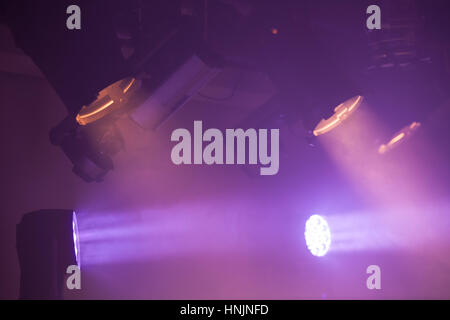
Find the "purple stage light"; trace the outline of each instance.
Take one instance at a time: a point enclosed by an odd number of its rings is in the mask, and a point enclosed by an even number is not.
[[[73,212],[72,225],[73,236],[74,248],[75,252],[76,260],[78,267],[80,267],[80,249],[79,238],[78,225],[75,211]]]
[[[322,257],[327,253],[330,247],[331,243],[331,234],[330,229],[326,220],[322,217],[318,215],[313,215],[306,221],[305,228],[305,234],[304,232],[307,247],[314,256]]]

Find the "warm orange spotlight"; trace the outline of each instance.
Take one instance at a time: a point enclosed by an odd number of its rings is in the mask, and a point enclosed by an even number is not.
[[[131,96],[134,89],[138,87],[137,83],[138,81],[134,78],[127,78],[118,81],[100,91],[96,100],[87,106],[84,105],[76,117],[76,121],[81,125],[86,125],[98,120],[111,113],[125,106]]]
[[[379,147],[378,151],[380,154],[384,154],[389,151],[396,147],[401,143],[408,137],[412,135],[420,126],[421,124],[418,122],[414,122],[409,125],[405,127],[393,136],[387,144],[383,144]]]
[[[356,96],[351,98],[346,101],[335,107],[333,116],[327,119],[322,119],[317,125],[313,131],[314,136],[318,136],[324,134],[332,130],[342,123],[346,119],[354,112],[356,111],[361,104],[363,97],[361,96]]]

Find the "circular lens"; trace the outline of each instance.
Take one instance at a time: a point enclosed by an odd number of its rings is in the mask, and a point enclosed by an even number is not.
[[[328,251],[331,244],[331,235],[329,227],[327,221],[322,217],[318,215],[313,215],[306,221],[305,228],[305,236],[306,244],[311,253],[315,256],[321,257],[325,255]]]

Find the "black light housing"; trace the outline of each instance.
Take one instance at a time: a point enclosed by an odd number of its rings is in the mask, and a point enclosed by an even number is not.
[[[56,210],[52,209],[35,211],[24,215],[21,221],[17,226],[16,231],[16,245],[19,261],[21,273],[20,280],[20,292],[19,299],[24,299],[28,300],[37,299],[62,299],[63,295],[64,281],[66,273],[67,267],[71,265],[76,265],[80,266],[80,252],[78,230],[78,226],[74,210]]]

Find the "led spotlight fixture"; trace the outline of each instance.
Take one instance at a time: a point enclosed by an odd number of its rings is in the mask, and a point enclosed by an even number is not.
[[[305,236],[306,244],[312,255],[320,257],[324,256],[328,251],[330,247],[331,243],[331,234],[330,229],[326,220],[322,216],[318,215],[313,215],[306,221],[305,228]]]
[[[405,141],[417,131],[421,125],[419,122],[412,122],[411,124],[405,127],[394,135],[389,141],[388,143],[380,145],[378,149],[378,153],[380,154],[384,154],[389,151],[397,147],[402,143]]]
[[[80,268],[80,249],[77,219],[74,211],[70,210],[39,210],[24,215],[16,229],[16,245],[19,261],[21,273],[20,278],[20,292],[19,299],[62,299],[67,268],[72,265],[76,265]]]
[[[318,136],[324,134],[332,130],[338,126],[355,112],[361,104],[363,100],[363,97],[359,95],[349,99],[335,107],[334,113],[330,118],[326,119],[322,119],[313,130],[313,135]]]

